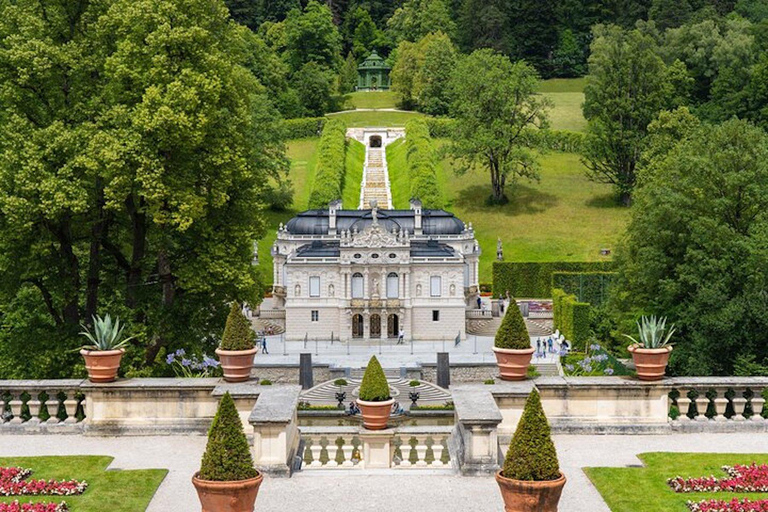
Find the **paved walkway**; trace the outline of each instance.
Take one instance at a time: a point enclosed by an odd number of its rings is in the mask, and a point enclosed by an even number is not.
[[[259,512],[283,512],[287,511],[346,512],[394,512],[406,510],[429,512],[501,511],[503,508],[493,476],[467,477],[436,475],[415,470],[368,473],[353,471],[313,473],[300,473],[289,479],[267,478],[262,486],[256,507]],[[203,436],[135,437],[107,438],[75,436],[16,436],[0,435],[0,456],[75,455],[107,455],[115,457],[111,469],[167,468],[169,473],[150,505],[147,512],[192,512],[200,509],[190,478],[199,466],[206,440]],[[684,452],[751,453],[762,448],[756,444],[754,434],[679,434],[652,436],[554,436],[561,466],[569,481],[565,488],[560,508],[563,512],[610,512],[601,497],[580,468],[591,466],[608,466],[617,467],[640,464],[636,454],[657,451]]]

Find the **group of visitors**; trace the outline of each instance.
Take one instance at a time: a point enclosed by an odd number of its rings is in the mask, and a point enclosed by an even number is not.
[[[537,346],[535,354],[535,358],[546,358],[548,354],[557,354],[562,357],[567,354],[570,348],[568,341],[561,337],[553,335],[537,338],[536,344]]]

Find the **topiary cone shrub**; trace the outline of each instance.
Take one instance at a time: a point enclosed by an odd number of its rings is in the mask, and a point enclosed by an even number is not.
[[[557,512],[562,490],[566,481],[565,476],[560,471],[556,451],[550,433],[550,427],[542,407],[538,391],[534,389],[527,399],[523,413],[507,451],[503,467],[496,475],[497,480],[507,512]]]
[[[233,301],[226,323],[220,346],[221,350],[234,351],[249,350],[255,347],[256,338],[249,322],[242,313],[239,303]]]
[[[366,368],[360,388],[359,399],[370,402],[381,402],[390,400],[390,389],[384,372],[379,362],[375,356],[372,356]]]
[[[391,412],[392,405],[395,401],[391,398],[390,389],[385,374],[380,364],[375,356],[372,356],[365,371],[362,382],[360,387],[358,405],[360,407],[364,428],[371,430],[381,430],[386,428]]]
[[[503,349],[513,349],[520,350],[532,348],[528,331],[523,317],[513,298],[512,299],[495,337],[494,346]]]
[[[240,418],[231,395],[227,391],[220,401],[217,413],[209,430],[207,446],[203,456],[200,470],[192,479],[202,506],[202,512],[253,512],[254,506],[263,477],[254,466],[249,447]]]

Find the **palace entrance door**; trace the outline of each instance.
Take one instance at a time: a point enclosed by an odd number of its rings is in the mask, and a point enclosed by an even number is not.
[[[372,314],[370,317],[370,338],[381,338],[381,319],[380,315],[376,314]]]
[[[363,320],[363,316],[360,314],[355,314],[352,319],[352,338],[362,338],[364,334]]]
[[[397,338],[399,333],[399,318],[397,314],[392,314],[388,316],[387,327],[387,332],[388,338]]]

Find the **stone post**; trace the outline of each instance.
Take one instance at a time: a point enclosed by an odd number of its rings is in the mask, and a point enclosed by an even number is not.
[[[460,469],[463,475],[486,474],[493,473],[499,469],[498,456],[499,451],[497,429],[502,420],[502,415],[490,391],[468,388],[453,389],[453,395],[456,417],[456,434],[458,445],[458,456]]]
[[[450,370],[449,353],[441,352],[437,354],[437,385],[447,390],[450,386]]]
[[[313,378],[312,357],[312,353],[300,353],[300,369],[299,382],[303,390],[309,389],[313,387]]]
[[[297,408],[301,390],[300,386],[289,385],[271,386],[262,391],[249,417],[249,422],[254,430],[253,443],[254,461],[255,465],[260,471],[277,476],[290,476],[292,470],[294,458],[298,449],[300,436],[297,424]]]

